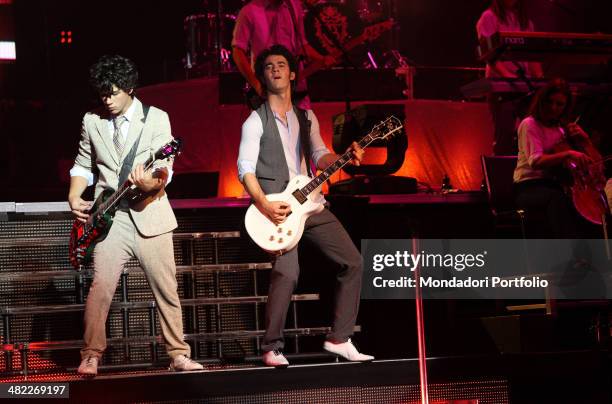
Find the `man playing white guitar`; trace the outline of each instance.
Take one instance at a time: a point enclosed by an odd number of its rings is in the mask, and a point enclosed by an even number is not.
[[[256,58],[255,71],[267,94],[267,101],[249,116],[243,125],[238,161],[239,177],[257,209],[274,224],[283,224],[291,213],[291,206],[283,201],[269,201],[266,195],[282,192],[293,177],[309,174],[312,160],[318,169],[324,169],[337,160],[338,156],[329,152],[321,139],[317,118],[311,110],[305,111],[294,106],[292,100],[292,89],[297,73],[297,64],[293,55],[284,46],[276,45],[265,50]],[[341,356],[350,361],[371,361],[374,357],[359,353],[350,340],[356,320],[359,305],[362,273],[362,262],[360,254],[342,225],[328,209],[324,208],[309,217],[305,222],[303,239],[315,244],[322,253],[338,265],[337,282],[333,326],[324,344],[324,349]],[[297,283],[299,271],[298,248],[293,248],[275,257],[271,275],[266,312],[266,329],[262,346],[264,363],[269,366],[282,367],[288,366],[288,362],[281,352],[284,346],[283,331],[290,300]],[[356,142],[350,148],[354,164],[359,164],[364,151]],[[309,203],[324,204],[324,198],[318,191],[308,195]]]

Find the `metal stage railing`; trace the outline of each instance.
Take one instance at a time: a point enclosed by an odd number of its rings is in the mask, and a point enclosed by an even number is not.
[[[90,266],[77,273],[68,265],[68,234],[72,220],[68,214],[55,213],[35,218],[22,213],[15,213],[22,216],[0,223],[0,287],[0,339],[0,374],[23,374],[44,373],[50,369],[70,368],[79,357],[72,351],[82,347],[80,323],[93,273]],[[183,215],[179,220],[179,229],[174,235],[174,246],[177,263],[177,277],[185,327],[185,339],[191,346],[194,359],[202,362],[241,358],[256,358],[260,352],[260,341],[264,332],[262,328],[263,306],[266,302],[267,271],[272,267],[268,259],[236,231],[201,231],[200,222],[222,223],[224,217],[186,219]],[[167,360],[157,318],[156,305],[143,273],[136,261],[131,260],[122,274],[109,314],[107,323],[108,349],[100,368],[130,366],[135,363],[155,366]],[[318,293],[293,294],[289,328],[284,333],[292,341],[290,355],[305,355],[300,345],[301,338],[327,334],[330,327],[304,327],[299,325],[297,303],[320,300]]]

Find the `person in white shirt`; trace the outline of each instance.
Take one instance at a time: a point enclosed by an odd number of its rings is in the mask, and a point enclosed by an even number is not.
[[[554,170],[571,163],[583,166],[589,164],[590,158],[584,153],[574,150],[563,150],[558,146],[569,137],[575,136],[589,138],[584,130],[576,123],[566,123],[572,107],[573,97],[568,84],[564,80],[555,79],[538,91],[531,105],[529,116],[521,122],[518,132],[518,143],[519,149],[517,165],[514,172],[515,193],[517,206],[526,211],[528,217],[543,216],[546,220],[549,234],[538,234],[542,236],[550,236],[560,238],[574,238],[580,235],[581,222],[571,200],[556,177]]]
[[[294,106],[292,98],[293,84],[297,78],[297,62],[288,49],[281,45],[274,45],[257,56],[255,71],[267,97],[266,102],[250,115],[243,125],[238,160],[238,167],[240,180],[257,208],[275,224],[283,223],[291,212],[288,204],[281,201],[268,201],[266,194],[283,192],[291,178],[300,175],[313,174],[313,165],[318,169],[325,169],[339,157],[328,150],[321,139],[318,123],[313,112],[302,110]],[[338,266],[335,306],[332,328],[324,344],[324,349],[352,361],[372,361],[372,356],[359,353],[351,341],[359,306],[362,272],[361,256],[345,229],[331,212],[326,208],[306,220],[302,239],[317,246],[319,251]],[[284,346],[283,331],[292,294],[297,284],[299,272],[298,247],[274,258],[266,307],[266,328],[262,345],[264,363],[268,366],[286,367],[289,363],[281,351]],[[359,164],[364,152],[354,141],[351,148],[354,164]]]

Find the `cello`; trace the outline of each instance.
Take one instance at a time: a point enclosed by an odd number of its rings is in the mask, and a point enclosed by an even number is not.
[[[612,156],[603,157],[586,134],[570,135],[569,123],[565,122],[563,126],[566,140],[561,142],[555,147],[555,152],[561,152],[569,150],[575,150],[586,154],[591,160],[587,165],[579,165],[573,161],[565,164],[567,174],[562,176],[561,180],[577,211],[584,218],[594,224],[603,226],[605,235],[607,239],[607,222],[606,218],[610,211],[605,190],[606,183],[604,162],[612,158]],[[571,123],[577,124],[579,117]]]

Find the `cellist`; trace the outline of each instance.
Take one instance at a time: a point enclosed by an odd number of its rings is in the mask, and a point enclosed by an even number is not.
[[[584,221],[580,218],[570,198],[564,191],[563,186],[554,174],[555,169],[570,165],[585,169],[591,162],[591,158],[583,152],[571,149],[558,151],[558,145],[573,137],[588,139],[588,134],[575,122],[568,123],[574,98],[566,81],[556,78],[540,89],[536,94],[531,104],[528,116],[520,124],[518,130],[518,159],[514,174],[515,199],[518,207],[526,211],[528,219],[536,215],[544,219],[549,228],[547,232],[539,232],[538,237],[565,238],[580,238]]]

